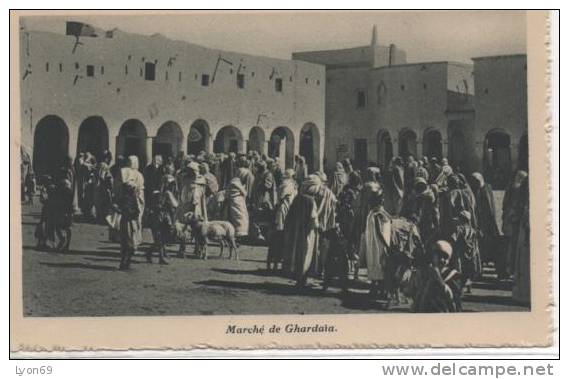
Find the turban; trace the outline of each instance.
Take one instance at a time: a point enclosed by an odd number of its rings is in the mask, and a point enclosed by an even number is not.
[[[321,191],[322,187],[322,182],[319,176],[314,174],[310,174],[305,180],[302,184],[301,189],[301,193],[313,196],[317,194]]]

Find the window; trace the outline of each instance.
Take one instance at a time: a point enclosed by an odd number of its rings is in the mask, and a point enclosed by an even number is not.
[[[178,81],[181,82],[182,80],[182,73],[180,70],[178,77]]]
[[[209,86],[209,75],[207,74],[202,74],[201,79],[201,85],[204,86]]]
[[[49,72],[49,62],[46,62],[46,72]]]
[[[94,66],[92,65],[87,65],[86,68],[86,73],[87,77],[94,77]]]
[[[101,75],[104,75],[104,66],[101,66],[100,71]]]
[[[320,84],[320,82],[318,79],[316,82],[317,86],[321,85]]]
[[[405,85],[402,84],[400,88],[401,88],[402,91],[406,90],[405,89]]]
[[[79,69],[80,66],[78,62],[76,62],[75,65],[75,69]]]
[[[238,88],[242,88],[241,89],[245,87],[245,79],[243,74],[237,74],[237,84]]]
[[[255,72],[251,72],[251,76],[254,77],[255,76]]]
[[[280,78],[276,78],[275,81],[275,91],[278,92],[282,92],[283,86],[282,79]]]
[[[169,79],[169,75],[167,70],[165,73],[165,80],[168,81]]]
[[[155,79],[155,63],[151,62],[145,62],[145,75],[144,73],[145,80],[152,81],[156,80]]]
[[[59,72],[63,72],[63,67],[62,63],[59,63]]]
[[[293,77],[291,75],[289,78],[290,83],[291,82],[293,81]]]
[[[128,65],[125,64],[124,71],[125,75],[128,75]]]
[[[305,78],[305,83],[308,84],[309,83],[309,79],[307,78]]]
[[[357,93],[357,107],[358,109],[362,109],[366,107],[367,100],[366,97],[366,92],[363,90],[358,90]]]
[[[425,83],[423,83],[423,89],[426,90],[427,88],[427,84]]]

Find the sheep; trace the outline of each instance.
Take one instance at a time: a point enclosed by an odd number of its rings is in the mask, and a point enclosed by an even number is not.
[[[235,240],[235,230],[233,225],[226,221],[212,221],[206,222],[199,216],[197,216],[191,212],[188,212],[184,217],[187,223],[192,228],[192,234],[195,238],[196,248],[195,250],[199,257],[205,260],[207,259],[207,247],[210,240],[218,242],[220,245],[220,252],[219,257],[223,256],[224,245],[225,246],[229,247],[229,258],[231,259],[238,260],[237,246]]]

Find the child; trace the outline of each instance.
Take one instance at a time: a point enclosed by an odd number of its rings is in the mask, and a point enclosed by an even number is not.
[[[420,268],[415,272],[413,280],[413,304],[411,308],[413,312],[435,313],[439,312],[444,313],[461,311],[461,302],[460,300],[462,279],[460,272],[451,268],[449,264],[453,254],[451,244],[443,240],[439,240],[434,243],[432,250],[432,262]]]

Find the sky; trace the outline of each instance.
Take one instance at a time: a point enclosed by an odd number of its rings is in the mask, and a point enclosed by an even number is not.
[[[172,39],[186,41],[212,48],[285,59],[290,59],[292,52],[344,48],[370,44],[373,25],[377,25],[379,45],[395,44],[407,52],[408,63],[435,61],[454,61],[470,63],[471,57],[526,53],[526,21],[525,12],[517,11],[349,11],[259,12],[208,12],[128,16],[124,15],[92,15],[79,14],[72,16],[43,16],[25,17],[25,25],[28,29],[65,33],[65,20],[81,21],[106,30],[117,28],[127,32],[149,35],[159,33]]]

